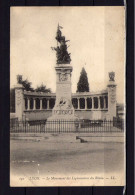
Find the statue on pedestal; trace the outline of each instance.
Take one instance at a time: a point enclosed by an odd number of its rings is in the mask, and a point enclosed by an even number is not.
[[[55,129],[57,130],[58,129],[59,131],[64,129],[67,130],[72,131],[76,130],[76,125],[75,121],[79,119],[77,118],[79,117],[75,116],[75,111],[72,104],[72,100],[71,83],[71,74],[73,69],[70,63],[71,62],[70,53],[68,53],[67,48],[68,48],[67,43],[70,40],[66,40],[64,35],[63,37],[60,29],[62,28],[62,27],[58,25],[57,31],[55,39],[57,40],[57,47],[51,47],[53,48],[51,49],[56,51],[57,62],[56,60],[57,65],[55,66],[56,74],[56,99],[55,104],[52,111],[52,116],[48,117],[46,124],[46,128],[51,131],[51,130]],[[51,125],[54,124],[55,124],[55,126]],[[55,122],[55,123],[52,122],[56,121]]]

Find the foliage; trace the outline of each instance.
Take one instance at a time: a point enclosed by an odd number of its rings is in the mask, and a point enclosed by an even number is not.
[[[87,74],[84,68],[84,66],[81,71],[79,80],[77,84],[77,91],[75,92],[89,92],[89,86]]]
[[[23,79],[22,75],[18,75],[17,78],[18,83],[23,85],[23,86],[26,91],[30,91],[34,92],[32,91],[40,92],[51,93],[51,89],[46,87],[43,83],[39,86],[38,85],[36,89],[35,89],[31,87],[32,83],[27,80],[28,79],[24,80]]]
[[[44,86],[43,84],[43,83],[35,89],[36,92],[40,92],[51,93],[51,89],[50,88],[46,88],[45,84]]]
[[[27,91],[32,91],[33,93],[34,89],[31,87],[32,83],[27,80],[28,79],[24,80],[22,79],[22,75],[17,75],[17,79],[18,83],[23,85],[24,89]]]

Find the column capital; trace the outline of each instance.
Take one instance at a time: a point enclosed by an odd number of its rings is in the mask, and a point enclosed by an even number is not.
[[[32,98],[28,97],[26,98],[29,100]]]

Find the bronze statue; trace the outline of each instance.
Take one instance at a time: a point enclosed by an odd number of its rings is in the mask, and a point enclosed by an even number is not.
[[[68,53],[67,48],[68,48],[66,42],[70,41],[69,40],[65,40],[65,36],[62,36],[62,32],[61,32],[60,28],[62,28],[62,27],[58,25],[56,36],[55,39],[56,37],[57,43],[57,47],[52,47],[52,49],[56,51],[57,63],[58,64],[70,64],[71,60],[70,55],[70,53]]]

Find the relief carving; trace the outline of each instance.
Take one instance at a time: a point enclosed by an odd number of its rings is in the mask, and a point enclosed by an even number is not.
[[[60,81],[64,81],[68,80],[68,75],[65,73],[61,73],[60,76]]]
[[[115,103],[116,99],[116,97],[115,88],[113,87],[110,88],[111,96],[111,103]]]
[[[17,105],[19,105],[20,104],[22,99],[21,96],[21,90],[17,90]]]
[[[62,97],[61,96],[61,100],[60,98],[58,105],[56,106],[59,107],[61,109],[71,109],[72,108],[72,104],[70,100],[66,98]]]

